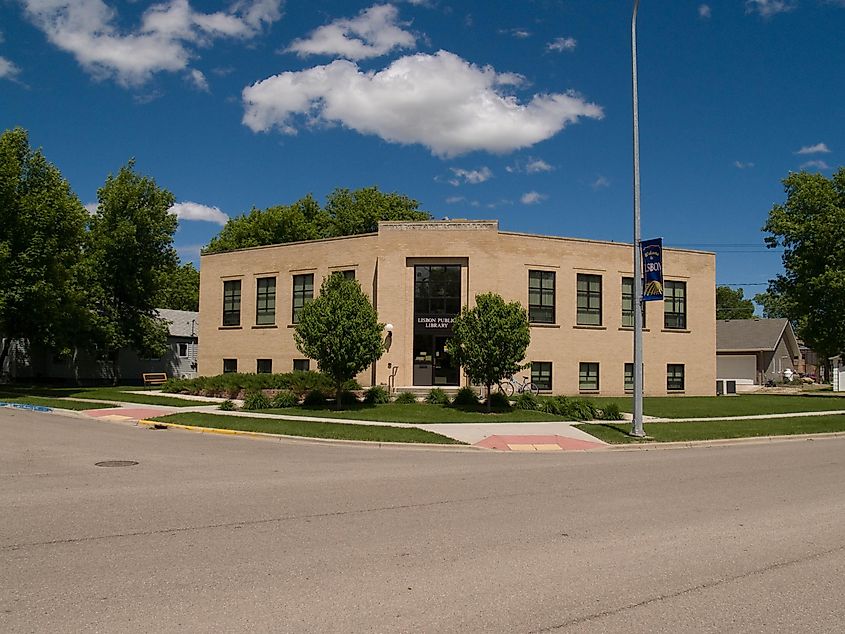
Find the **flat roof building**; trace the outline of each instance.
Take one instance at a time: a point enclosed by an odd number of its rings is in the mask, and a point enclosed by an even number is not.
[[[372,369],[357,377],[361,385],[387,384],[391,374],[396,387],[454,386],[467,384],[467,379],[445,351],[453,320],[463,306],[473,306],[476,294],[493,291],[528,308],[532,339],[525,358],[532,366],[524,372],[546,393],[620,395],[632,391],[633,249],[627,244],[499,231],[497,221],[379,222],[377,233],[252,248],[201,256],[199,375],[214,375],[223,372],[278,372],[317,368],[297,351],[292,333],[300,307],[317,293],[324,276],[337,272],[356,278],[377,309],[380,322],[392,324],[387,351]],[[644,343],[644,390],[647,395],[713,395],[716,389],[715,254],[666,248],[664,252],[665,301],[645,304]]]

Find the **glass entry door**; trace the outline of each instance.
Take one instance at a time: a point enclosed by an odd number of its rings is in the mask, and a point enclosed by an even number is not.
[[[434,352],[433,385],[437,386],[444,385],[458,385],[459,381],[459,376],[458,367],[452,362],[452,358],[445,349],[449,337],[441,336],[434,336]]]

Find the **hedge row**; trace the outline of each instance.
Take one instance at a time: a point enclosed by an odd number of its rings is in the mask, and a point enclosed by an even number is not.
[[[162,392],[178,393],[212,397],[238,398],[244,392],[264,390],[288,390],[300,396],[312,391],[333,395],[335,388],[331,379],[322,373],[313,371],[295,371],[290,373],[274,374],[232,373],[189,379],[170,379],[163,384]],[[360,385],[353,380],[344,384],[343,389],[347,391],[360,389]]]

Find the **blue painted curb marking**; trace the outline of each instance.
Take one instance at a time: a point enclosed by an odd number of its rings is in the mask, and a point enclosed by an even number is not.
[[[52,408],[44,406],[25,404],[4,402],[0,402],[0,407],[4,407],[27,410],[41,412],[52,412]]]

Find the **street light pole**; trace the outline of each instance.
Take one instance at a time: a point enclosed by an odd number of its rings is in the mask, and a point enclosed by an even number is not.
[[[638,85],[637,76],[636,22],[639,0],[634,0],[631,28],[632,62],[633,133],[633,170],[634,242],[633,246],[634,256],[633,263],[634,267],[633,280],[634,293],[633,302],[634,321],[633,362],[633,416],[631,436],[645,437],[643,426],[643,366],[642,279],[640,220],[640,180],[639,157]]]

